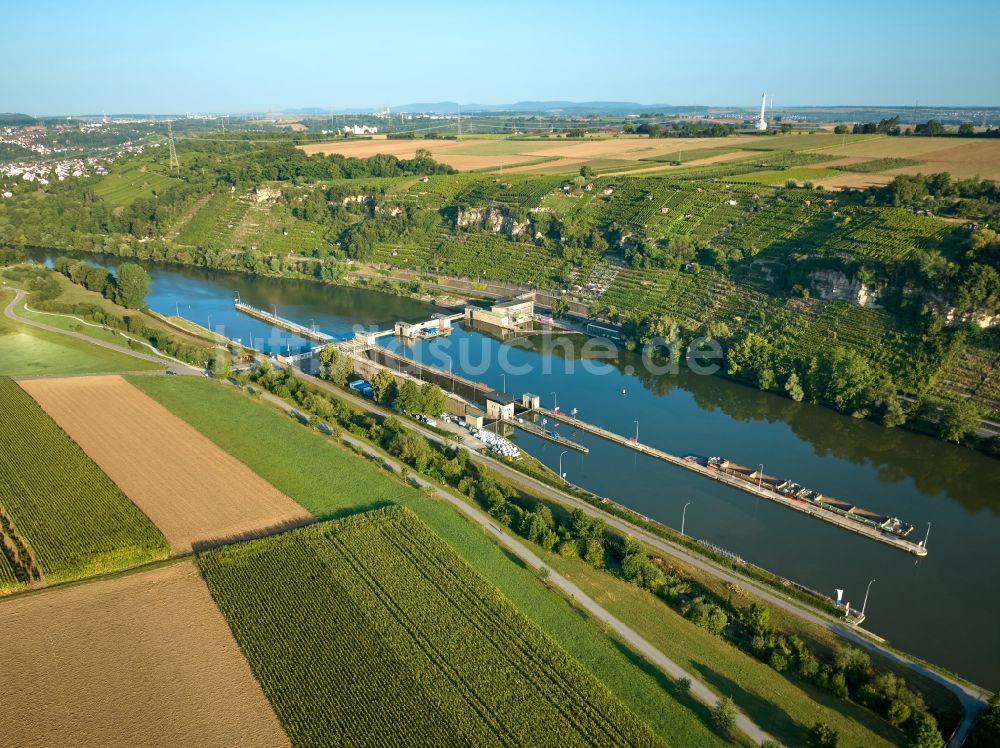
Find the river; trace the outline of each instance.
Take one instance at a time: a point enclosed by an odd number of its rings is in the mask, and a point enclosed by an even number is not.
[[[589,455],[569,450],[562,457],[562,468],[570,481],[678,529],[686,503],[685,531],[770,570],[832,596],[839,587],[853,607],[860,608],[871,579],[865,627],[903,649],[959,673],[988,688],[1000,687],[1000,601],[995,593],[1000,554],[1000,462],[967,449],[899,429],[890,430],[716,377],[690,373],[648,375],[638,356],[624,351],[612,361],[580,360],[583,336],[575,336],[573,345],[545,353],[538,338],[510,345],[475,330],[457,329],[450,337],[405,344],[390,338],[388,345],[408,356],[445,368],[450,359],[455,372],[518,395],[528,390],[541,396],[545,407],[578,408],[580,418],[631,437],[638,427],[640,442],[677,454],[722,455],[748,466],[763,464],[766,473],[790,478],[819,491],[914,524],[913,540],[923,540],[930,522],[929,555],[921,559],[604,440],[559,425],[559,433],[590,448]],[[425,320],[435,308],[414,300],[366,290],[326,286],[307,281],[261,278],[179,266],[147,265],[151,277],[150,308],[165,314],[177,314],[269,351],[300,350],[307,342],[234,311],[234,297],[338,337],[350,336],[355,326],[386,328],[397,320]],[[563,448],[516,431],[517,444],[556,470]]]

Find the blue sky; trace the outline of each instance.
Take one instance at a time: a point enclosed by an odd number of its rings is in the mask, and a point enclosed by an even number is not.
[[[846,0],[831,2],[620,2],[499,0],[495,2],[348,2],[176,0],[169,2],[4,2],[4,69],[0,76],[0,110],[44,114],[116,112],[253,111],[276,108],[374,106],[445,100],[500,104],[526,99],[615,100],[675,104],[755,105],[765,89],[779,105],[853,104],[1000,105],[1000,63],[995,36],[1000,25],[1000,1]]]

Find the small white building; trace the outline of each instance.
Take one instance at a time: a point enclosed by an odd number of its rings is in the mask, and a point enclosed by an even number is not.
[[[486,395],[486,416],[491,419],[496,420],[509,420],[514,418],[516,401],[512,396],[494,391]]]

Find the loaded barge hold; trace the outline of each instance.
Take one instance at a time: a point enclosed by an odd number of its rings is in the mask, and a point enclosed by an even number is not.
[[[594,434],[620,445],[678,466],[738,489],[775,502],[868,538],[920,557],[928,555],[925,542],[914,542],[906,538],[912,531],[912,526],[895,519],[862,510],[849,503],[823,497],[821,502],[808,499],[809,490],[799,486],[792,494],[802,490],[807,492],[802,497],[779,492],[778,487],[785,483],[786,491],[796,484],[756,473],[752,470],[720,458],[711,458],[692,455],[681,457],[638,442],[636,438],[628,438],[556,410],[535,407],[529,410],[554,418],[583,431]],[[732,473],[718,469],[723,461]],[[711,469],[708,462],[713,459],[718,461]]]
[[[717,456],[707,457],[689,455],[682,458],[687,462],[696,464],[730,484],[758,494],[781,499],[788,505],[812,514],[812,509],[818,510],[816,516],[833,521],[842,526],[869,535],[876,532],[895,540],[897,545],[908,546],[907,550],[922,556],[927,553],[923,543],[914,543],[905,539],[913,532],[914,526],[897,518],[876,513],[857,506],[849,502],[824,495],[790,480],[775,477]]]

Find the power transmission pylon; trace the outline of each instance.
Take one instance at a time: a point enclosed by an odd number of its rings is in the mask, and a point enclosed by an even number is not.
[[[169,167],[175,174],[179,172],[179,163],[176,152],[174,138],[172,132],[171,121],[167,122],[169,157]]]

